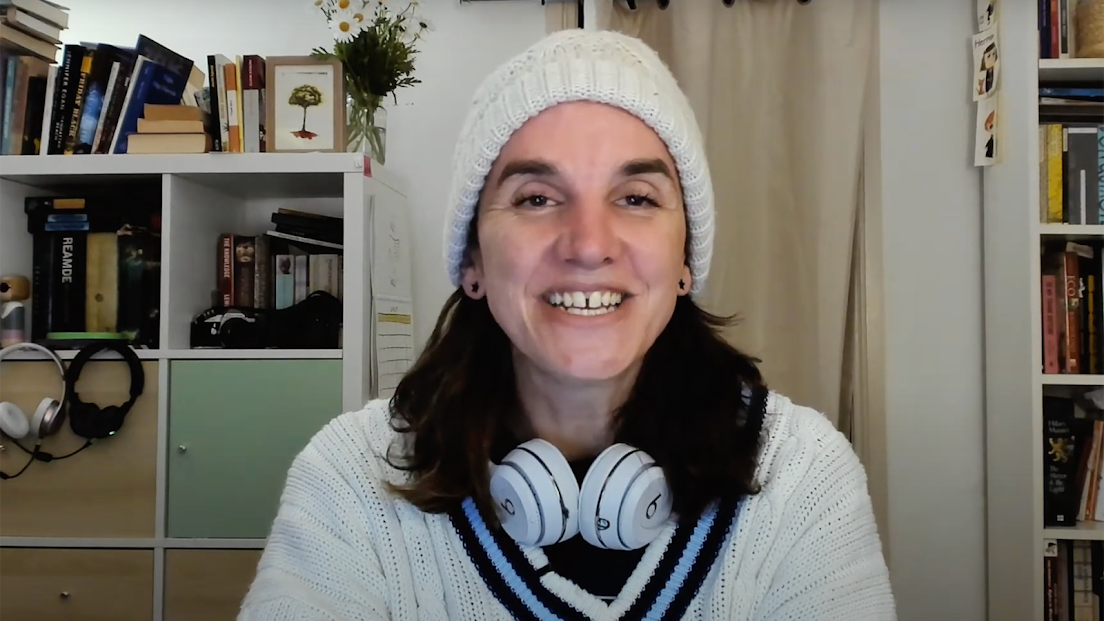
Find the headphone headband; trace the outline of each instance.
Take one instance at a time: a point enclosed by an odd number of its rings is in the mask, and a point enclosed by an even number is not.
[[[76,389],[76,385],[84,365],[96,354],[106,350],[116,351],[128,365],[130,373],[129,399],[126,406],[132,405],[142,393],[144,388],[144,372],[141,366],[141,361],[131,347],[123,342],[111,340],[104,340],[95,342],[85,346],[77,354],[72,362],[66,375],[68,386],[68,393],[74,401],[82,403]]]
[[[67,378],[66,369],[62,360],[58,354],[51,349],[39,344],[31,342],[20,342],[1,349],[0,350],[0,361],[12,353],[19,350],[32,350],[40,352],[55,363],[62,378],[62,395],[58,400],[63,408],[71,394],[70,387]]]

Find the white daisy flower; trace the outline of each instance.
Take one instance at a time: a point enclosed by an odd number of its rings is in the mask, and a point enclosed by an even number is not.
[[[361,31],[363,27],[361,21],[356,19],[354,11],[350,10],[338,10],[332,16],[330,20],[330,27],[334,34],[335,41],[346,42],[353,40]]]
[[[420,31],[427,31],[432,32],[436,30],[434,23],[428,19],[420,16],[415,17],[415,23],[417,24]]]

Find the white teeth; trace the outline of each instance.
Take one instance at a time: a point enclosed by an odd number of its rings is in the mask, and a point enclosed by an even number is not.
[[[623,294],[610,291],[595,291],[588,294],[581,291],[552,292],[547,298],[549,303],[574,313],[589,316],[603,314],[616,309],[623,299]]]

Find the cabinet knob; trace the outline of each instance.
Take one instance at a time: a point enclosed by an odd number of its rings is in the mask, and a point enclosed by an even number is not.
[[[70,592],[66,591],[62,591],[60,594],[61,599],[66,599],[70,597]]]
[[[187,446],[182,444],[178,446],[178,452],[183,453],[187,451]]]

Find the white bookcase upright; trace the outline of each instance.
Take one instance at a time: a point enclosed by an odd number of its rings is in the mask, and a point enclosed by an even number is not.
[[[998,162],[981,170],[983,186],[984,327],[986,390],[987,536],[988,620],[993,621],[1046,621],[1044,560],[1050,543],[1060,540],[1104,540],[1104,522],[1082,522],[1072,527],[1046,528],[1043,520],[1044,450],[1042,399],[1044,392],[1063,386],[1083,389],[1104,386],[1104,375],[1056,375],[1043,373],[1041,266],[1040,251],[1048,239],[1104,239],[1104,226],[1043,223],[1040,212],[1039,88],[1072,80],[1104,86],[1104,60],[1096,58],[1040,59],[1036,2],[1001,2],[999,11],[1000,84],[998,94]]]
[[[181,155],[0,156],[0,274],[32,275],[32,239],[23,209],[26,196],[127,195],[139,190],[159,198],[161,214],[160,328],[157,349],[136,349],[145,370],[146,389],[119,434],[68,460],[33,464],[21,477],[0,482],[0,618],[70,618],[107,608],[112,619],[232,618],[264,544],[290,460],[325,422],[345,411],[356,410],[378,394],[372,380],[372,311],[370,269],[373,211],[407,214],[406,183],[381,165],[352,153],[214,153]],[[188,328],[194,316],[212,306],[220,233],[260,235],[273,227],[268,217],[281,206],[344,218],[343,327],[340,349],[190,349]],[[22,352],[3,361],[0,396],[30,411],[41,397],[57,391],[56,371],[37,352]],[[129,376],[123,364],[94,360],[82,376],[83,389],[105,405],[124,400]],[[15,473],[26,461],[26,454],[1,437],[0,471]],[[67,427],[42,445],[56,455],[79,443]],[[61,351],[62,358],[72,359],[76,351]]]

